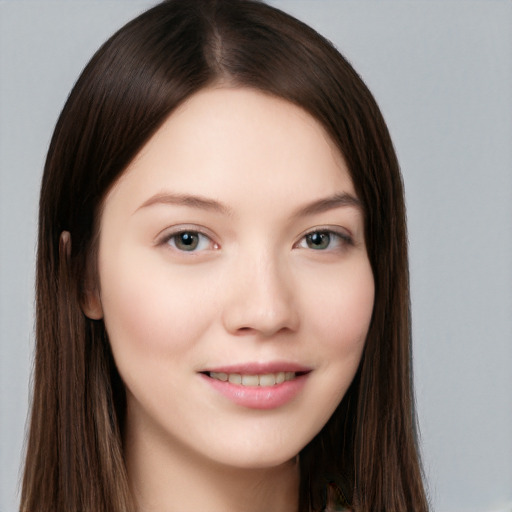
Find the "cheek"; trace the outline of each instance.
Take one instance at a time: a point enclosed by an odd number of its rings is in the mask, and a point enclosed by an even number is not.
[[[208,328],[215,313],[215,302],[207,296],[208,286],[201,289],[189,285],[184,276],[163,271],[158,262],[142,265],[142,260],[132,253],[129,259],[115,259],[116,265],[105,264],[102,269],[101,281],[102,285],[101,294],[105,325],[116,361],[120,366],[124,362],[136,366],[142,359],[148,364],[157,366],[164,356],[176,361],[190,350]],[[201,315],[196,314],[201,310]]]
[[[315,331],[317,343],[315,350],[320,359],[323,396],[328,414],[324,419],[325,422],[343,398],[355,375],[360,362],[373,312],[374,298],[374,281],[370,265],[366,263],[357,267],[354,272],[343,273],[340,279],[333,280],[308,305],[308,309],[312,313],[310,325],[313,330],[310,334],[312,339]]]
[[[374,283],[371,269],[368,263],[359,271],[351,275],[345,275],[339,280],[333,280],[331,286],[326,288],[321,296],[316,297],[316,301],[309,306],[315,312],[314,319],[315,328],[322,333],[321,338],[327,350],[332,350],[334,355],[338,356],[354,354],[359,356],[364,346],[373,311],[374,299]]]

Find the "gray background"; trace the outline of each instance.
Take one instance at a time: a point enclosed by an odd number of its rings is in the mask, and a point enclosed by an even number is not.
[[[387,120],[398,151],[406,186],[410,235],[415,377],[423,456],[433,510],[440,512],[512,511],[512,29],[512,2],[508,0],[425,1],[421,0],[275,0],[271,2],[298,16],[330,38],[354,65],[375,94]],[[115,29],[154,2],[148,1],[40,1],[0,1],[0,506],[0,512],[16,511],[16,493],[28,402],[33,336],[33,284],[38,187],[44,158],[56,118],[77,75],[97,47]]]

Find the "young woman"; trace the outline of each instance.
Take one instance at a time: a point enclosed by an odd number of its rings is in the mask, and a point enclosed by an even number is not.
[[[41,192],[37,281],[37,342],[32,415],[21,501],[21,511],[313,511],[349,509],[355,511],[427,511],[415,435],[410,361],[410,331],[405,216],[401,178],[389,134],[374,99],[353,69],[325,39],[297,20],[262,3],[249,0],[167,0],[121,28],[92,58],[70,95],[57,124],[48,155]]]

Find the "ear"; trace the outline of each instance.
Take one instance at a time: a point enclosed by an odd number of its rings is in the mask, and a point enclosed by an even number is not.
[[[89,257],[86,264],[85,274],[80,291],[80,296],[79,300],[82,311],[87,317],[93,320],[98,320],[103,318],[103,311],[96,269],[96,265],[92,261],[93,257]],[[71,253],[71,237],[69,231],[62,231],[60,238],[61,254],[65,255],[68,260]]]
[[[81,308],[84,314],[89,318],[93,320],[98,320],[103,318],[103,310],[101,302],[100,294],[98,288],[94,283],[90,283],[86,282],[82,293],[81,302]]]

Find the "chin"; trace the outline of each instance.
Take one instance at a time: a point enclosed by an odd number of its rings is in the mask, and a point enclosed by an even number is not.
[[[243,469],[265,469],[276,468],[286,464],[295,462],[299,453],[310,440],[308,436],[308,438],[294,440],[282,435],[278,436],[273,439],[271,435],[264,435],[257,438],[249,436],[244,439],[234,440],[230,443],[225,442],[217,444],[215,450],[210,452],[208,458],[214,462],[227,466]]]

